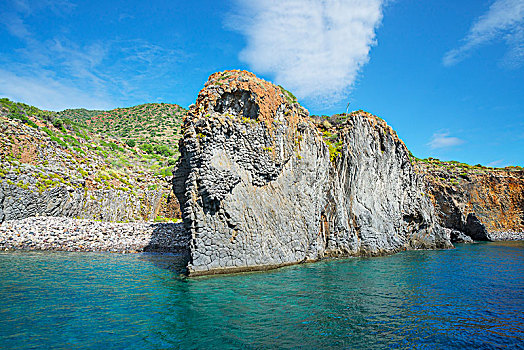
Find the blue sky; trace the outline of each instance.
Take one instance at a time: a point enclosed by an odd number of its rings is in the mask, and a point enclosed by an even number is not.
[[[0,95],[47,109],[58,110],[71,107],[102,109],[130,106],[147,102],[167,102],[190,106],[210,73],[227,69],[245,69],[291,90],[312,114],[331,114],[345,111],[348,101],[351,109],[365,109],[385,119],[398,133],[415,155],[496,166],[524,165],[524,0],[472,0],[450,1],[388,0],[311,0],[153,1],[149,3],[142,1],[0,0]]]

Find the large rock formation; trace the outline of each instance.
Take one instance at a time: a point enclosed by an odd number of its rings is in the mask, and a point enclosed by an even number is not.
[[[174,190],[182,206],[185,226],[190,236],[191,260],[188,267],[191,275],[261,269],[317,260],[325,256],[380,255],[407,249],[438,248],[450,247],[449,233],[436,224],[433,205],[424,192],[424,184],[412,165],[405,145],[385,122],[364,112],[338,116],[335,121],[308,117],[308,112],[297,104],[292,94],[247,72],[227,71],[212,75],[186,117],[180,148],[182,156],[174,179]]]
[[[495,169],[469,165],[456,162],[444,162],[431,158],[427,160],[417,162],[417,168],[424,173],[428,187],[428,191],[434,204],[441,225],[457,232],[461,232],[476,240],[499,240],[524,239],[524,171],[517,168]]]

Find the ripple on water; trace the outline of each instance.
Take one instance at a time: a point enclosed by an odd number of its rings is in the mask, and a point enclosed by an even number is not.
[[[290,267],[268,272],[189,279],[182,277],[186,257],[175,255],[139,254],[20,252],[0,253],[0,344],[7,348],[109,348],[122,349],[199,348],[379,348],[524,348],[524,244],[520,242],[459,245],[457,249],[444,251],[413,251],[380,258],[336,260]]]

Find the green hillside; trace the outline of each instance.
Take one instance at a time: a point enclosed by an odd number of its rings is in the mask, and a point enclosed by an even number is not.
[[[178,142],[182,120],[187,111],[183,108],[175,104],[157,103],[151,103],[125,108],[119,108],[108,111],[91,110],[81,109],[69,109],[57,113],[57,118],[67,119],[95,133],[117,137],[131,144],[135,143],[139,145],[146,144],[159,145],[163,145],[176,152],[178,148]]]
[[[2,97],[0,104],[0,178],[4,178],[8,174],[27,175],[27,182],[16,184],[21,187],[40,192],[61,184],[76,187],[83,182],[88,190],[113,189],[124,191],[151,190],[163,190],[168,194],[171,190],[170,179],[178,154],[177,146],[179,129],[185,110],[177,105],[165,104],[149,104],[109,111],[91,111],[83,109],[69,110],[58,112],[45,111],[22,103],[17,103]]]

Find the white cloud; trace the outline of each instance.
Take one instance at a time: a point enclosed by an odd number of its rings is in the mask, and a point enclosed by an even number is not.
[[[102,94],[98,96],[86,91],[82,91],[65,81],[60,81],[51,77],[41,75],[39,76],[20,76],[6,70],[0,69],[0,96],[9,98],[13,100],[27,103],[44,109],[57,111],[69,108],[106,109],[112,108],[114,105],[108,98]]]
[[[240,54],[240,58],[248,64],[256,73],[271,74],[276,82],[283,85],[301,98],[309,98],[322,101],[331,100],[340,100],[347,93],[357,77],[359,70],[368,62],[370,49],[376,43],[375,30],[382,20],[382,10],[385,0],[263,0],[259,1],[237,0],[240,8],[236,14],[232,16],[228,22],[229,27],[242,33],[247,38],[247,45]]]
[[[490,7],[488,11],[474,22],[463,42],[461,46],[446,53],[443,59],[444,66],[451,66],[467,58],[473,50],[487,43],[498,40],[504,40],[510,48],[504,59],[504,64],[510,66],[519,66],[524,60],[524,0],[496,0]]]
[[[449,136],[449,132],[444,132],[442,133],[437,133],[433,134],[431,141],[428,144],[430,147],[432,149],[447,148],[459,145],[464,143],[464,140],[460,139],[456,137]]]

